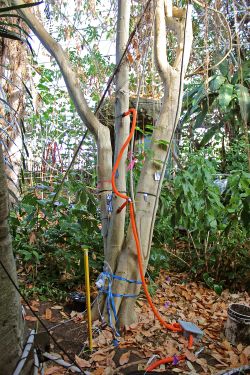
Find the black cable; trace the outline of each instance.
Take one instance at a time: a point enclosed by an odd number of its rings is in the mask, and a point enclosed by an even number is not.
[[[181,64],[180,76],[180,80],[178,96],[177,107],[175,115],[174,125],[173,130],[166,155],[163,163],[163,167],[159,182],[157,187],[155,203],[154,204],[152,219],[150,227],[149,238],[148,249],[147,254],[149,253],[151,245],[153,234],[154,224],[153,226],[154,217],[156,216],[157,198],[159,198],[160,194],[161,187],[163,182],[165,172],[170,150],[170,147],[172,143],[176,128],[180,103],[181,93],[181,85],[183,77],[184,57],[186,38],[187,18],[189,5],[190,1],[188,0],[187,1],[187,5],[185,21],[184,29],[184,33],[183,50]]]
[[[36,317],[44,329],[45,329],[46,333],[50,336],[52,340],[56,345],[69,359],[72,363],[72,367],[74,365],[80,370],[83,375],[84,373],[76,362],[64,349],[57,341],[50,332],[46,326],[35,311],[32,308],[30,304],[24,295],[18,287],[10,275],[8,271],[4,265],[1,259],[0,258],[0,263],[4,271],[12,284],[29,308],[34,316]]]

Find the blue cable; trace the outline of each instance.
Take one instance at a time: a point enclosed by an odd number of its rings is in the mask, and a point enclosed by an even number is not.
[[[113,279],[118,279],[116,280],[124,281],[129,283],[142,284],[142,282],[140,281],[135,280],[131,280],[112,274],[108,272],[102,272],[99,276],[97,280],[97,281],[101,279],[103,280],[103,286],[102,286],[98,288],[100,292],[106,294],[107,296],[106,300],[107,306],[107,311],[109,319],[109,323],[110,327],[115,331],[116,336],[120,336],[119,332],[117,331],[115,327],[113,327],[112,320],[111,312],[112,310],[114,316],[115,322],[115,324],[117,324],[118,318],[115,306],[114,299],[114,298],[121,297],[130,298],[134,298],[138,296],[137,294],[126,294],[112,293],[112,285]],[[107,278],[108,282],[107,288],[104,287],[105,281]]]

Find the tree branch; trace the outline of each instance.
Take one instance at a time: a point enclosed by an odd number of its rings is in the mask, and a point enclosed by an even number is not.
[[[158,0],[156,8],[155,19],[155,58],[158,71],[164,83],[166,84],[169,74],[169,70],[171,70],[171,67],[167,59],[166,36],[166,27],[164,7],[165,7],[165,0]]]
[[[59,66],[63,76],[70,96],[73,101],[77,111],[80,117],[86,126],[91,132],[97,140],[99,135],[100,130],[105,127],[99,121],[88,106],[87,102],[80,87],[80,83],[78,79],[76,74],[73,69],[66,53],[61,46],[46,30],[37,18],[32,14],[30,10],[26,9],[20,9],[18,12],[24,17],[28,25],[41,42],[47,51],[54,57],[57,62]],[[11,5],[20,5],[25,4],[23,0],[10,0]]]

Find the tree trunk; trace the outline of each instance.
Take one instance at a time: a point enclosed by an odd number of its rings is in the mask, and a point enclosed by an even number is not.
[[[13,286],[0,263],[0,326],[1,330],[0,341],[0,373],[6,375],[12,375],[23,349],[24,339],[24,323],[21,311],[21,306],[19,294]],[[3,155],[1,145],[0,146],[0,259],[8,271],[15,283],[17,283],[17,276],[15,262],[12,250],[11,236],[10,235],[8,221],[8,196],[6,179],[4,170]]]
[[[155,33],[155,48],[156,64],[164,85],[164,97],[161,112],[153,133],[151,142],[150,153],[146,158],[136,190],[135,204],[137,229],[139,236],[144,269],[145,274],[149,258],[152,235],[151,227],[154,228],[156,209],[155,211],[154,206],[158,207],[159,196],[156,196],[157,189],[161,189],[161,186],[156,175],[164,174],[165,170],[164,164],[168,153],[168,147],[163,147],[160,141],[171,142],[180,114],[181,109],[184,77],[189,59],[192,43],[192,33],[191,8],[189,7],[187,11],[183,10],[177,16],[176,13],[169,4],[165,10],[166,4],[163,0],[158,0],[156,8]],[[136,248],[131,228],[129,225],[127,236],[122,246],[115,271],[115,275],[131,280],[140,280]],[[115,307],[119,319],[118,324],[122,326],[130,324],[136,320],[134,305],[137,298],[125,297],[115,297]],[[177,34],[178,44],[178,48],[176,54],[176,60],[172,66],[168,63],[166,47],[166,25]],[[112,286],[112,292],[115,294],[128,294],[137,295],[140,291],[140,285],[114,279]],[[120,215],[114,211],[112,215]],[[177,22],[176,18],[181,18]],[[165,19],[165,12],[167,16]]]
[[[3,129],[7,129],[6,133],[1,132],[0,138],[4,140],[5,149],[3,149],[4,155],[8,161],[6,168],[7,183],[10,193],[10,202],[16,202],[20,195],[19,183],[18,179],[21,167],[21,160],[23,145],[23,138],[21,130],[20,121],[23,118],[24,112],[26,93],[23,82],[26,82],[28,77],[27,70],[28,61],[27,58],[27,50],[24,45],[24,44],[19,41],[6,38],[1,38],[0,55],[0,78],[1,86],[5,95],[5,99],[8,104],[4,105],[1,102],[0,109],[0,113],[2,117],[0,119],[0,125]],[[20,25],[23,29],[27,29],[27,26],[24,21],[20,20],[18,25]],[[6,1],[0,5],[6,7]],[[15,24],[16,20],[9,20]]]
[[[130,131],[129,118],[128,116],[121,118],[122,114],[128,110],[129,104],[129,70],[127,61],[124,61],[119,70],[116,77],[116,90],[115,113],[115,151],[114,160],[115,160]],[[116,266],[117,258],[121,250],[124,239],[124,232],[126,208],[122,210],[119,214],[115,214],[116,210],[124,203],[124,200],[118,197],[113,194],[113,213],[110,220],[107,252],[105,255],[105,259],[113,271]],[[130,0],[118,0],[118,18],[117,27],[116,50],[116,64],[118,64],[124,52],[129,36],[129,30],[130,10],[131,4]],[[119,191],[126,192],[126,167],[127,149],[120,163],[117,176],[116,177],[116,184]]]

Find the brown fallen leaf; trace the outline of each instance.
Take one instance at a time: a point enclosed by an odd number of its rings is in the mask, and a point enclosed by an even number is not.
[[[60,313],[64,319],[65,318],[67,319],[70,317],[62,311],[60,311]]]
[[[78,365],[82,368],[87,368],[91,367],[91,363],[90,365],[89,361],[86,360],[79,357],[80,356],[75,355],[75,360]]]
[[[25,318],[26,321],[30,321],[33,322],[37,321],[37,318],[34,316],[32,316],[26,315]]]
[[[196,363],[198,363],[202,368],[205,372],[206,374],[207,368],[207,363],[206,359],[202,358],[198,358],[196,359]]]
[[[237,349],[239,353],[241,353],[243,349],[243,345],[241,343],[237,345]]]
[[[45,319],[47,320],[51,320],[52,316],[52,311],[48,308],[46,308],[45,315]]]
[[[45,370],[45,375],[59,375],[64,373],[64,369],[61,367],[57,366],[54,366],[50,367],[46,369]]]
[[[249,360],[250,360],[250,346],[248,346],[241,352],[244,353]]]
[[[32,302],[31,300],[31,307],[33,311],[38,312],[39,310],[40,303],[37,301],[33,300]]]
[[[103,367],[99,367],[95,369],[93,373],[95,375],[103,375],[105,370],[105,368]]]
[[[230,359],[230,363],[232,367],[238,367],[236,366],[240,364],[239,363],[238,356],[231,350],[227,352],[229,353],[228,354]]]
[[[188,367],[191,371],[192,374],[197,374],[194,367],[190,361],[187,361],[186,363]]]
[[[92,361],[99,362],[100,362],[106,359],[107,357],[107,355],[103,353],[99,353],[97,352],[93,354],[91,358],[91,363]]]
[[[151,337],[153,335],[152,331],[148,330],[146,331],[144,330],[140,332],[146,337]]]
[[[63,306],[57,305],[53,306],[50,308],[53,310],[62,310],[63,308]]]
[[[114,339],[113,338],[113,336],[112,332],[106,329],[102,331],[103,336],[107,339],[110,340]]]
[[[104,370],[103,375],[113,375],[114,373],[114,371],[112,367],[108,367]]]
[[[196,362],[197,358],[194,353],[188,350],[186,350],[184,354],[186,355],[187,359],[191,362]]]
[[[213,353],[212,351],[211,356],[217,360],[220,364],[226,367],[227,366],[225,362],[224,361],[224,357],[218,353]]]
[[[119,363],[121,366],[128,363],[129,362],[130,354],[131,352],[129,351],[124,353],[123,353],[120,358],[119,361]]]
[[[249,362],[247,356],[243,353],[241,353],[239,357],[240,359],[240,364],[243,365],[247,365]]]
[[[231,344],[226,340],[225,339],[222,343],[222,346],[229,351],[233,350],[232,349]]]
[[[107,342],[106,338],[104,336],[102,332],[97,338],[96,340],[99,346],[104,346]]]

